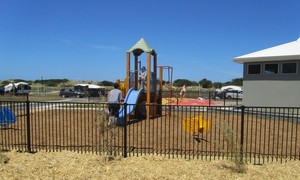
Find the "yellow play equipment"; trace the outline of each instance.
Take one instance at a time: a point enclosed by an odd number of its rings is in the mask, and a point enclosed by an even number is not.
[[[193,117],[189,117],[182,122],[182,126],[185,131],[194,136],[195,135],[206,132],[209,132],[210,130],[210,121],[208,120],[204,120],[202,115],[198,115],[200,116]]]

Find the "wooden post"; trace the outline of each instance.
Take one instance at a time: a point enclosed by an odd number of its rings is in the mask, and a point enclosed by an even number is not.
[[[154,55],[154,59],[153,70],[156,75],[157,71],[157,55],[156,52]]]
[[[139,74],[138,69],[138,55],[135,55],[134,64],[135,62],[134,67],[134,79],[135,83],[134,87],[136,91],[138,89],[139,81],[138,83],[139,78],[138,80],[139,76],[138,78]]]
[[[159,71],[160,75],[160,79],[159,77],[160,82],[159,87],[159,98],[158,102],[159,106],[157,106],[158,108],[158,112],[159,116],[162,116],[162,99],[163,83],[163,68],[164,67],[160,66],[160,73]]]
[[[153,71],[155,75],[156,80],[157,78],[157,55],[154,51],[154,55],[152,56],[154,56]],[[154,97],[153,97],[156,101],[157,97],[156,91],[155,89]],[[154,85],[157,87],[157,84]]]
[[[160,79],[159,90],[160,92],[159,93],[162,98],[163,81],[163,68],[164,67],[160,66],[160,76],[159,81]]]
[[[146,104],[147,120],[151,119],[150,118],[150,102],[151,104],[150,95],[150,86],[151,88],[150,84],[151,80],[150,82],[151,76],[151,54],[152,53],[148,52],[147,61],[147,87],[146,85],[147,89],[147,99]]]
[[[130,52],[127,52],[126,55],[126,75],[125,82],[126,80],[125,85],[125,93],[126,95],[129,89],[130,81],[129,76],[130,78]]]

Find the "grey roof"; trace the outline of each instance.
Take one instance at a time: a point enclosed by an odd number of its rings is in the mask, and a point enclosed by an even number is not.
[[[137,56],[141,55],[144,52],[148,53],[149,51],[152,54],[156,54],[153,48],[151,48],[151,46],[146,42],[144,38],[141,38],[137,43],[130,48],[127,52],[131,52],[129,53],[133,52],[135,56],[136,54]]]
[[[269,48],[265,49],[255,52],[241,56],[237,57],[233,59],[235,62],[241,63],[250,62],[271,61],[276,61],[291,60],[300,59],[300,37],[298,40],[287,43]]]

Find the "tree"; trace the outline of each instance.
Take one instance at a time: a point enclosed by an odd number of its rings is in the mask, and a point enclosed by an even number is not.
[[[237,79],[232,79],[232,83],[233,85],[242,86],[243,84],[243,78],[235,78]]]
[[[100,83],[104,86],[113,86],[115,84],[113,82],[109,81],[103,81]]]
[[[214,82],[213,85],[214,88],[219,89],[223,86],[223,83],[219,82]]]
[[[31,84],[34,82],[30,80],[16,79],[12,79],[10,80],[6,80],[2,81],[2,82],[3,85],[7,85],[11,83],[24,82],[29,83],[27,84]]]
[[[63,79],[51,79],[39,80],[35,80],[34,83],[39,83],[47,86],[51,86],[53,87],[57,86],[62,83],[67,83],[69,80],[65,78]]]
[[[211,88],[212,86],[212,81],[208,80],[204,78],[205,79],[200,80],[199,83],[200,84],[202,88]]]
[[[173,84],[174,86],[179,87],[183,86],[184,85],[188,86],[192,86],[193,84],[194,83],[186,79],[178,79],[174,81]]]

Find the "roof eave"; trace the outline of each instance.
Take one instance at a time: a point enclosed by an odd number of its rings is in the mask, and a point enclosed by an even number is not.
[[[300,55],[291,55],[287,56],[273,56],[257,57],[238,57],[233,59],[233,61],[241,64],[249,62],[260,62],[265,61],[263,62],[272,61],[283,61],[296,60],[300,60]]]

